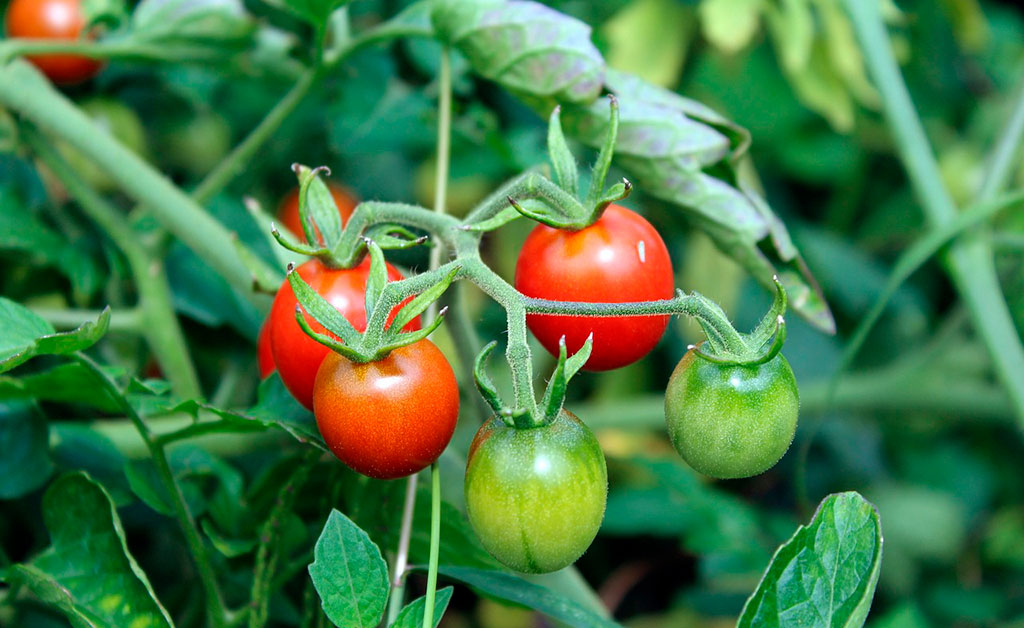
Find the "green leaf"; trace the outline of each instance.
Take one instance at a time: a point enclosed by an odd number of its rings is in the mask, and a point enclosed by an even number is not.
[[[778,549],[754,594],[746,603],[737,626],[841,626],[845,628],[856,628],[863,625],[870,608],[881,566],[882,539],[878,516],[874,507],[854,491],[829,496],[823,500],[808,527],[800,526],[792,538]]]
[[[391,628],[420,628],[423,624],[426,603],[425,596],[421,596],[404,607],[391,625]],[[433,622],[433,627],[437,627],[446,610],[453,593],[453,588],[449,586],[436,591]]]
[[[694,20],[688,7],[676,0],[635,0],[626,5],[601,27],[602,38],[608,42],[604,57],[609,67],[634,74],[653,84],[670,88],[676,85],[683,67],[688,47],[691,42]]]
[[[504,572],[445,565],[441,565],[438,572],[448,578],[457,580],[486,595],[534,609],[558,621],[575,628],[620,628],[618,623],[604,618],[585,608],[576,602],[555,593],[546,588],[531,583],[517,576]]]
[[[104,412],[117,412],[120,408],[119,402],[111,398],[106,390],[96,385],[95,375],[90,371],[78,363],[64,363],[56,366],[48,370],[20,377],[0,376],[0,400],[33,399],[40,401],[83,404]],[[110,368],[106,371],[116,378],[124,374],[123,368]]]
[[[584,103],[594,100],[600,92],[605,68],[603,59],[591,40],[591,28],[584,23],[539,3],[528,1],[512,1],[508,2],[447,0],[439,3],[431,18],[440,38],[464,54],[475,72],[520,95],[546,101]]]
[[[171,48],[178,46],[182,48],[183,54],[192,53],[202,56],[227,54],[234,50],[242,49],[250,44],[256,29],[255,23],[247,13],[241,0],[142,0],[133,11],[131,39],[143,43]]]
[[[332,510],[314,549],[314,561],[309,567],[310,576],[321,599],[324,612],[335,625],[344,628],[373,628],[382,620],[389,589],[388,569],[379,549],[364,531],[338,510]]]
[[[0,249],[25,254],[30,261],[56,268],[69,279],[76,302],[86,299],[99,288],[101,276],[96,264],[90,256],[37,219],[8,189],[0,187]]]
[[[319,30],[325,28],[332,12],[353,0],[266,0],[271,4],[289,12],[298,17],[312,24]]]
[[[97,342],[107,331],[110,317],[109,308],[104,311],[96,322],[88,322],[76,329],[68,332],[54,333],[54,328],[47,322],[23,306],[4,297],[0,297],[0,373],[7,371],[38,355],[66,355],[85,349]]]
[[[294,399],[281,380],[279,375],[276,371],[259,385],[257,404],[244,412],[232,414],[279,427],[287,432],[300,442],[315,445],[326,452],[326,447],[320,434],[312,414]]]
[[[431,304],[438,300],[451,284],[460,269],[456,266],[444,277],[435,284],[424,290],[401,308],[396,315],[389,329],[398,333],[418,316],[428,309]]]
[[[58,609],[77,627],[143,627],[173,626],[171,619],[156,597],[146,576],[128,551],[121,522],[107,492],[86,474],[79,472],[62,476],[53,483],[43,497],[43,517],[52,539],[52,545],[30,563],[14,565],[7,572],[7,579],[24,585],[45,603]]]
[[[18,498],[35,490],[49,478],[53,470],[53,465],[49,456],[49,432],[45,419],[33,410],[31,405],[18,403],[0,403],[0,500]]]

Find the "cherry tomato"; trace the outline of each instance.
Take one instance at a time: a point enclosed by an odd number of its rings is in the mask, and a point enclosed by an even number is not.
[[[274,363],[285,385],[296,399],[312,411],[314,385],[317,369],[331,350],[306,335],[295,319],[297,300],[287,278],[275,297],[268,321],[271,349]],[[366,326],[365,303],[365,290],[371,261],[367,258],[353,269],[332,269],[315,259],[302,264],[295,270],[312,288],[335,306],[357,330],[364,331]],[[388,263],[387,272],[389,281],[401,280],[404,276]],[[321,333],[326,333],[325,329],[306,313],[311,328]],[[418,318],[406,326],[406,330],[419,329],[420,323]],[[393,319],[396,312],[392,312],[389,321]]]
[[[82,6],[82,0],[12,0],[8,6],[6,16],[6,29],[9,37],[41,39],[78,40],[87,23]],[[64,54],[29,55],[27,58],[55,83],[66,84],[79,83],[95,76],[102,68],[102,62],[79,55]]]
[[[294,236],[301,239],[305,238],[299,211],[299,191],[297,187],[289,193],[282,201],[278,211],[278,219]],[[353,213],[358,202],[354,193],[350,190],[333,182],[328,182],[328,186],[339,212],[343,226]],[[320,238],[319,228],[316,232],[319,240]]]
[[[359,365],[332,351],[325,357],[316,377],[313,396],[314,413],[319,430],[330,450],[343,462],[357,472],[377,479],[391,479],[410,475],[428,466],[438,458],[450,441],[456,425],[459,406],[458,386],[452,368],[442,352],[428,339],[396,349],[380,360]]]
[[[517,260],[514,283],[518,290],[528,296],[552,300],[592,302],[626,302],[668,299],[674,296],[674,279],[671,261],[663,240],[651,224],[635,212],[617,205],[610,205],[597,222],[579,231],[558,230],[541,224],[535,227],[526,240]],[[593,351],[584,368],[593,371],[613,369],[635,362],[650,352],[663,335],[670,316],[639,316],[593,317],[530,314],[526,317],[528,327],[545,348],[554,355],[558,355],[560,338],[565,335],[567,348],[570,354],[580,349],[590,333],[594,334]]]
[[[526,429],[512,427],[496,416],[480,427],[469,450],[465,483],[465,496],[469,520],[486,550],[504,564],[521,572],[542,573],[558,570],[575,562],[593,542],[603,518],[608,488],[605,458],[594,434],[572,413],[564,411],[549,425]]]
[[[275,370],[275,366],[270,343],[270,325],[265,321],[259,332],[257,348],[258,356],[258,365],[261,379],[265,379]]]
[[[793,439],[797,422],[799,399],[796,381],[790,366],[781,354],[764,364],[752,366],[723,365],[710,362],[691,349],[682,359],[673,372],[666,390],[666,414],[668,434],[674,446],[684,460],[697,471],[710,476],[724,479],[748,477],[762,473],[776,464],[786,452]]]

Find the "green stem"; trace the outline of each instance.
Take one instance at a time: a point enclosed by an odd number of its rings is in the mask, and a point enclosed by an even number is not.
[[[412,525],[415,507],[415,503],[418,480],[418,474],[412,474],[407,479],[406,491],[400,530],[399,542],[392,570],[391,592],[389,600],[388,612],[386,625],[390,626],[395,620],[403,607],[405,595],[406,572],[408,563],[408,555],[411,538]]]
[[[868,67],[881,94],[886,116],[900,157],[908,173],[912,186],[922,205],[927,221],[933,229],[955,220],[956,209],[948,192],[943,185],[941,174],[894,57],[877,3],[858,0],[842,0],[850,17]],[[1024,349],[1001,291],[990,246],[980,234],[969,234],[954,244],[946,256],[951,277],[972,316],[977,332],[984,342],[992,358],[996,372],[1009,394],[1019,421],[1024,424],[1024,365]]]
[[[423,628],[433,628],[433,621],[438,569],[440,541],[441,499],[440,470],[436,460],[431,467],[432,488],[430,549],[428,575],[425,599],[425,608],[423,622]]]
[[[65,309],[59,308],[40,308],[32,307],[32,311],[59,330],[74,329],[87,322],[94,322],[101,314],[100,310]],[[111,311],[109,326],[112,331],[141,332],[141,316],[139,310],[135,308]]]
[[[446,199],[450,160],[451,113],[452,90],[450,53],[447,47],[443,47],[440,55],[438,121],[438,132],[435,180],[434,211],[443,216],[446,212]],[[430,269],[436,269],[439,265],[445,249],[443,242],[436,242],[430,252],[429,265]],[[429,324],[435,317],[437,312],[437,301],[430,305],[424,321]]]
[[[199,398],[203,393],[187,350],[184,334],[174,311],[171,291],[161,261],[151,256],[141,243],[138,234],[127,224],[122,215],[81,179],[58,152],[33,130],[26,129],[25,137],[40,158],[64,184],[71,196],[76,199],[84,212],[106,232],[125,256],[138,291],[138,325],[162,370],[171,383],[176,393],[186,398]]]
[[[998,135],[999,139],[989,158],[985,177],[978,195],[977,202],[981,202],[993,199],[1006,187],[1019,163],[1017,160],[1024,137],[1024,81],[1018,88],[1014,99],[1011,113],[1004,127]]]
[[[224,57],[221,52],[210,47],[188,46],[169,46],[145,44],[123,41],[110,41],[72,40],[68,41],[14,38],[0,42],[0,65],[6,64],[9,60],[23,55],[60,54],[74,54],[95,59],[129,59],[149,61],[183,62],[211,60]]]
[[[212,564],[193,517],[189,510],[180,487],[175,480],[163,447],[156,442],[149,428],[134,408],[124,397],[118,386],[97,363],[83,353],[76,353],[75,359],[94,374],[100,384],[121,407],[133,424],[144,441],[154,462],[160,480],[171,499],[173,508],[193,557],[204,591],[209,620],[212,626],[219,628],[227,624],[228,616]]]

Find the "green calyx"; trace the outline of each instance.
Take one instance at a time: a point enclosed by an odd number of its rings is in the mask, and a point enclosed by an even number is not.
[[[691,348],[702,357],[716,364],[753,366],[766,363],[775,357],[780,352],[786,337],[786,326],[784,316],[787,305],[786,291],[777,277],[772,277],[776,287],[776,294],[772,306],[753,330],[746,334],[741,334],[729,325],[716,324],[704,317],[696,317],[707,337],[705,342]],[[707,300],[707,306],[719,312],[721,308]]]
[[[605,182],[612,158],[617,135],[619,114],[617,101],[613,95],[609,95],[610,113],[610,122],[606,136],[594,166],[589,188],[585,196],[580,196],[578,167],[565,138],[560,121],[561,106],[555,106],[550,117],[547,142],[556,184],[561,193],[558,198],[517,200],[509,196],[508,201],[518,213],[534,220],[555,228],[569,230],[583,229],[597,221],[608,206],[627,197],[633,186],[625,179],[605,189]]]
[[[344,247],[344,228],[338,208],[329,188],[319,175],[330,176],[330,170],[325,166],[312,168],[296,163],[292,167],[299,180],[299,214],[305,242],[294,241],[290,235],[283,234],[275,227],[272,232],[273,237],[286,249],[310,257],[315,257],[330,268],[348,268],[361,262],[367,251],[364,246],[354,255]],[[365,232],[365,238],[371,239],[382,249],[390,250],[407,248],[427,242],[427,237],[418,235],[403,226],[391,224],[377,224]]]
[[[332,305],[308,285],[289,264],[288,279],[299,303],[295,313],[297,322],[307,335],[353,362],[362,363],[380,360],[399,347],[410,345],[427,337],[443,322],[446,308],[425,328],[415,331],[406,332],[402,329],[419,316],[446,291],[460,270],[458,262],[451,262],[434,271],[396,282],[388,282],[386,264],[382,250],[374,241],[367,239],[365,243],[371,259],[365,294],[367,331],[361,333]],[[324,334],[313,330],[302,310],[307,312],[331,334]],[[403,300],[416,294],[408,303],[400,305]],[[389,325],[387,321],[393,312],[394,318]]]
[[[482,349],[474,364],[474,377],[478,390],[491,409],[509,425],[518,429],[530,429],[550,424],[558,417],[562,410],[569,380],[581,369],[591,354],[593,343],[592,333],[579,351],[568,358],[564,335],[559,341],[559,357],[552,376],[548,383],[542,401],[531,410],[521,408],[513,409],[503,404],[495,386],[486,371],[487,360],[497,343],[492,341]]]

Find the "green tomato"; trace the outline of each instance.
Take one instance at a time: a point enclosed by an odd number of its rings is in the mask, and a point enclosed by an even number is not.
[[[551,424],[519,430],[495,416],[481,427],[474,439],[468,457],[465,487],[467,510],[470,522],[485,548],[502,563],[520,572],[543,573],[558,570],[575,562],[593,542],[603,518],[607,496],[607,473],[604,455],[593,432],[571,413],[563,411]]]
[[[793,372],[781,353],[764,364],[753,366],[722,365],[711,362],[691,350],[682,359],[674,370],[666,390],[666,414],[668,434],[676,450],[689,465],[703,474],[722,479],[741,478],[760,474],[775,465],[787,451],[793,439],[797,421],[799,402],[797,386]]]
[[[145,158],[148,149],[145,130],[137,114],[129,107],[119,101],[108,98],[96,97],[79,103],[80,108],[93,122],[96,126],[112,136],[128,149]],[[72,168],[88,183],[102,193],[117,188],[116,182],[90,159],[67,144],[61,143],[58,148]]]

